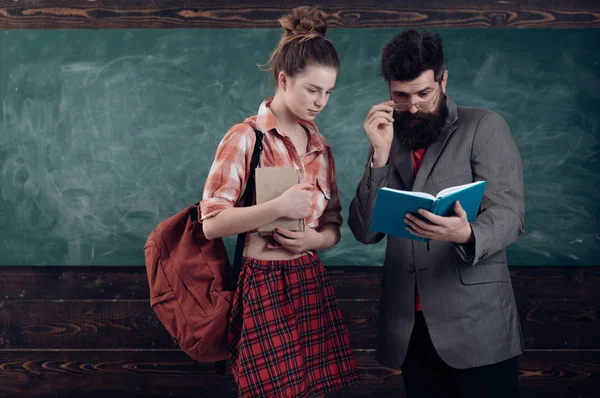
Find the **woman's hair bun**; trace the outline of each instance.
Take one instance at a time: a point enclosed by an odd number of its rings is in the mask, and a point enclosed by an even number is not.
[[[327,30],[327,23],[324,14],[316,8],[307,6],[295,7],[288,15],[278,19],[284,31],[283,37],[290,39],[294,36],[310,38],[320,37],[325,38]]]
[[[327,25],[325,14],[316,8],[307,6],[301,6],[293,9],[287,14],[279,19],[283,32],[277,46],[271,54],[267,63],[263,65],[258,65],[262,71],[273,71],[274,81],[277,82],[280,72],[284,72],[289,77],[293,77],[309,64],[313,64],[333,68],[338,70],[340,66],[339,58],[334,46],[326,37]]]

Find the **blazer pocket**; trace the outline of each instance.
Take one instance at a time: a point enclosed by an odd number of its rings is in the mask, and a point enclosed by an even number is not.
[[[463,176],[471,171],[470,161],[465,161],[460,163],[455,166],[449,167],[434,171],[431,176],[432,182],[437,184],[449,180]]]
[[[510,279],[510,274],[507,265],[502,262],[497,262],[493,263],[461,266],[458,267],[459,272],[462,284],[467,285],[471,285],[495,282],[508,282]]]

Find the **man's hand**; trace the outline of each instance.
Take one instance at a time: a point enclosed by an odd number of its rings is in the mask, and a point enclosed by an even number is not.
[[[385,101],[372,107],[368,113],[363,124],[366,133],[374,149],[373,162],[373,167],[382,167],[387,163],[393,138],[393,101]]]
[[[419,209],[419,214],[426,218],[427,222],[411,214],[405,215],[405,221],[409,227],[405,228],[411,233],[418,236],[434,240],[450,242],[461,244],[467,243],[473,240],[473,233],[465,212],[457,200],[454,204],[455,215],[446,217],[439,216],[423,209]]]
[[[300,254],[312,250],[320,250],[323,243],[323,238],[320,233],[311,228],[308,228],[304,231],[291,231],[281,228],[276,228],[273,234],[273,238],[289,251],[296,254]]]

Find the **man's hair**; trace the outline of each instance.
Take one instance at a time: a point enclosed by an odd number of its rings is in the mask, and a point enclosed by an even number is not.
[[[410,81],[415,79],[425,71],[431,69],[433,70],[435,80],[440,82],[444,71],[444,57],[442,41],[439,35],[424,31],[409,30],[400,33],[387,43],[382,52],[381,65],[381,74],[387,82],[394,81]]]

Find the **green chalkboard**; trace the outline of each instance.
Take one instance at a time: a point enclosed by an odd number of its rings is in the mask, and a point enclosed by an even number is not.
[[[199,199],[218,142],[231,125],[256,112],[262,99],[273,92],[270,75],[259,71],[255,64],[264,63],[279,37],[279,30],[135,30],[1,31],[0,91],[2,106],[0,129],[0,265],[142,265],[145,236],[163,219]],[[448,94],[459,104],[496,110],[508,121],[524,161],[526,201],[526,234],[508,250],[511,265],[596,265],[600,256],[600,234],[597,220],[600,197],[600,179],[596,171],[600,163],[600,30],[504,30],[454,29],[438,31],[444,38],[449,74]],[[316,121],[333,147],[338,167],[338,181],[345,216],[363,170],[368,142],[361,125],[370,105],[386,99],[386,87],[378,73],[380,49],[398,30],[384,29],[331,29],[330,38],[339,49],[342,65],[336,89],[327,108]],[[386,242],[368,248],[355,241],[347,226],[343,227],[341,244],[323,254],[325,265],[381,265]],[[227,239],[230,250],[234,239]]]

